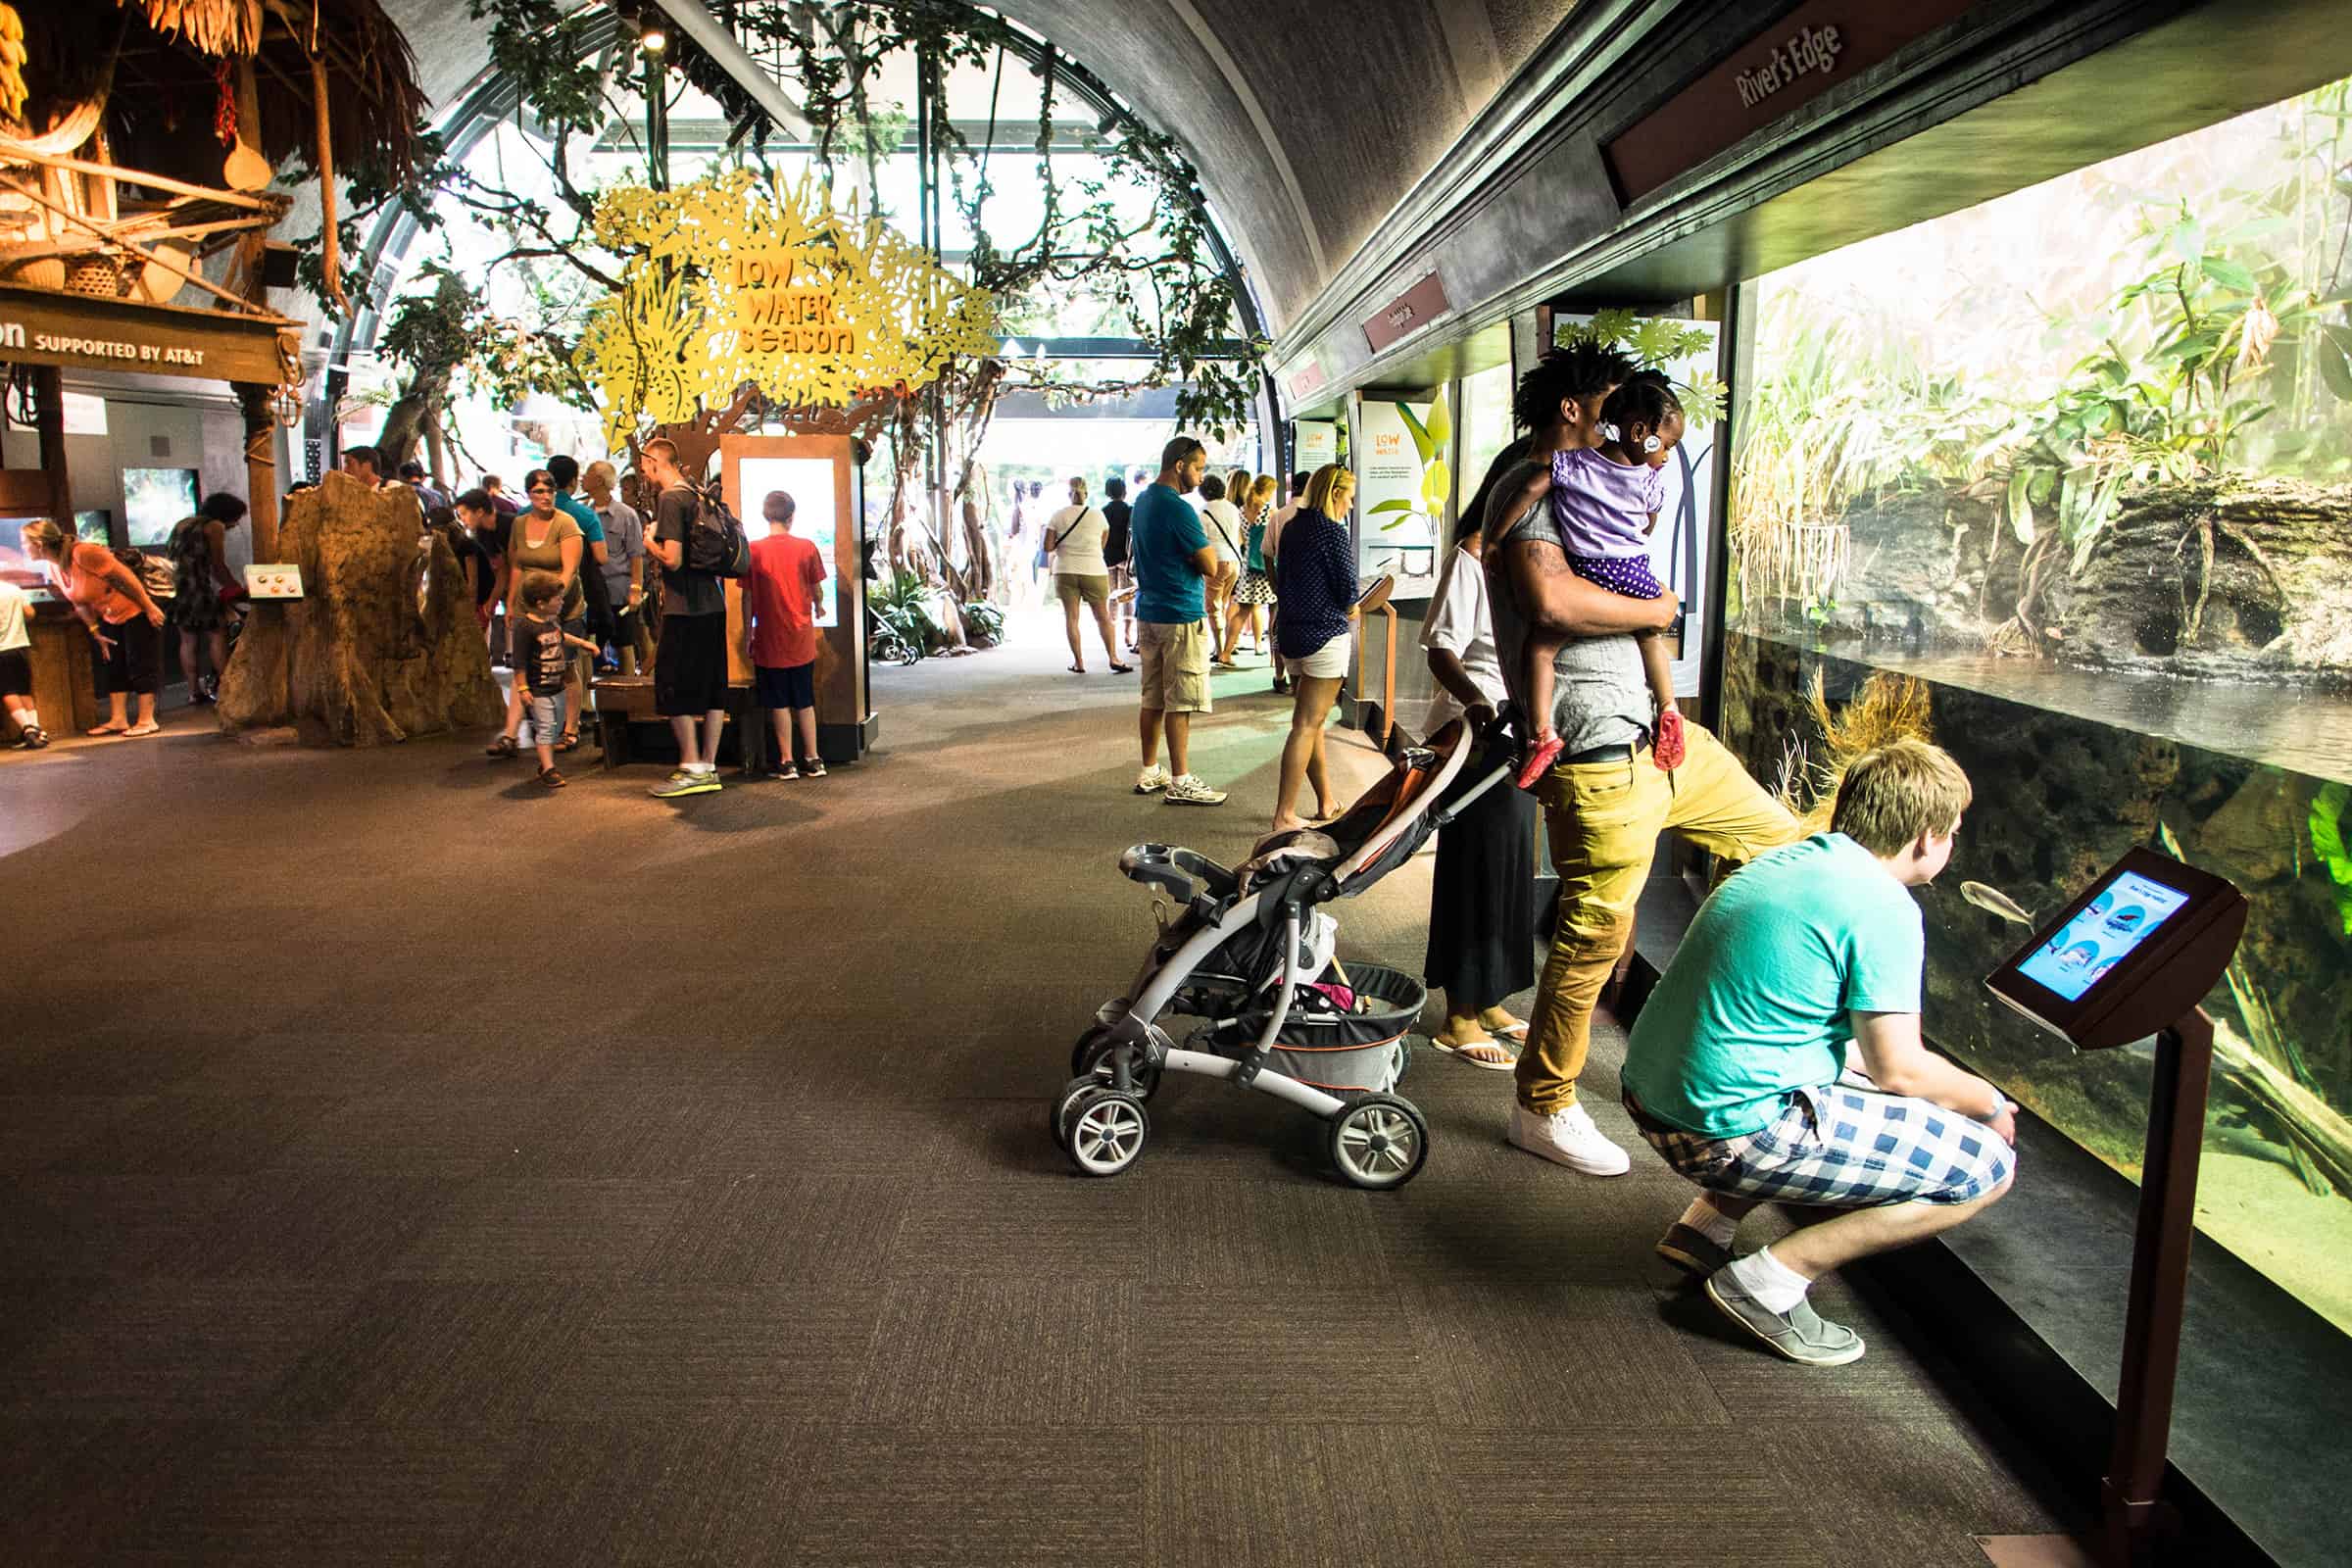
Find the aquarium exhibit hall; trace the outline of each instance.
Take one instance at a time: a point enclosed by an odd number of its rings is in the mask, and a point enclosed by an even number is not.
[[[2352,29],[2318,0],[1415,0],[1249,7],[1226,0],[0,0],[0,1559],[10,1563],[1557,1564],[2333,1565],[2352,1549]]]

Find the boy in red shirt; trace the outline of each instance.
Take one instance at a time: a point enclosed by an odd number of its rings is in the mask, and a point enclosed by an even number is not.
[[[787,492],[769,491],[761,507],[771,531],[751,543],[751,568],[745,582],[751,626],[751,655],[758,700],[770,710],[780,758],[779,778],[823,778],[826,770],[817,753],[812,668],[816,654],[815,612],[822,603],[825,568],[817,546],[791,533],[797,504]],[[793,731],[797,729],[803,760],[795,766]]]

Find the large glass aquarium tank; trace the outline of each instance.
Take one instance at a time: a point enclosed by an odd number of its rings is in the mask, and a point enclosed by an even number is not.
[[[2254,906],[2237,964],[2208,1003],[2220,1038],[2198,1207],[2203,1232],[2352,1333],[2352,81],[1758,278],[1745,286],[1735,439],[1725,670],[1726,740],[1800,804],[1817,798],[1842,752],[1891,729],[1927,726],[1966,766],[1978,794],[1951,869],[1924,895],[1930,949],[1928,1033],[2115,1168],[2138,1175],[2150,1060],[2127,1051],[2076,1056],[1991,1001],[1980,982],[2043,916],[2132,844],[2155,847],[2233,879]]]

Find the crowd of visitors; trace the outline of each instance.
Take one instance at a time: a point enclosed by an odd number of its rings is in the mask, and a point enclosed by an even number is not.
[[[1507,1143],[1590,1177],[1624,1174],[1632,1160],[1580,1098],[1595,1009],[1624,960],[1659,834],[1672,827],[1726,867],[1632,1029],[1620,1103],[1638,1137],[1698,1190],[1656,1244],[1727,1319],[1782,1356],[1818,1366],[1860,1357],[1862,1340],[1809,1305],[1812,1283],[1856,1259],[1961,1224],[2004,1194],[2015,1176],[2015,1109],[1994,1086],[1928,1051],[1919,1031],[1924,942],[1915,890],[1944,870],[1971,796],[1950,756],[1922,741],[1895,741],[1849,763],[1825,831],[1803,837],[1787,808],[1677,705],[1661,639],[1681,606],[1648,568],[1646,541],[1683,416],[1670,387],[1592,345],[1547,354],[1520,379],[1512,411],[1521,429],[1462,510],[1420,632],[1433,683],[1423,734],[1462,724],[1469,744],[1523,744],[1522,788],[1490,788],[1437,833],[1424,974],[1443,1000],[1438,1052],[1514,1079]],[[494,758],[535,754],[539,785],[557,790],[596,673],[651,669],[655,711],[670,724],[680,762],[651,793],[666,800],[715,792],[733,651],[749,665],[787,778],[820,778],[814,673],[829,587],[823,552],[797,532],[794,497],[769,491],[755,542],[688,480],[668,440],[639,449],[651,518],[622,500],[615,466],[559,456],[525,475],[517,508],[493,474],[451,498],[415,463],[400,466],[427,524],[451,540],[480,624],[513,674]],[[1066,503],[1048,516],[1037,481],[1015,484],[1011,559],[1032,574],[1050,568],[1074,673],[1087,674],[1086,620],[1112,674],[1140,673],[1137,794],[1200,807],[1228,800],[1193,767],[1194,720],[1213,712],[1212,672],[1271,641],[1275,689],[1293,698],[1270,815],[1274,832],[1299,831],[1342,812],[1324,748],[1360,612],[1351,472],[1337,464],[1292,475],[1281,507],[1273,476],[1212,472],[1203,443],[1183,435],[1164,446],[1156,474],[1068,480]],[[246,505],[215,494],[171,533],[169,612],[131,559],[44,519],[23,533],[89,635],[108,714],[94,735],[154,735],[165,625],[173,625],[194,701],[217,691],[241,590],[227,545]],[[49,743],[33,695],[24,590],[0,578],[0,703],[29,748]],[[1740,1222],[1762,1201],[1808,1203],[1833,1217],[1741,1254]],[[1545,961],[1535,965],[1538,817],[1560,893]],[[378,453],[355,446],[343,465],[362,483],[385,483]],[[742,579],[742,641],[729,649],[724,581]],[[1506,1005],[1533,987],[1532,1020]]]

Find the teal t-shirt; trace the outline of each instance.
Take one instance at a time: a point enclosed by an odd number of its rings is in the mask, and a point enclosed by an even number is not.
[[[1851,1011],[1920,1012],[1925,931],[1918,904],[1867,850],[1842,834],[1823,833],[1764,855],[1722,884],[1703,905],[1634,1026],[1621,1080],[1649,1117],[1684,1130],[1715,1138],[1740,1137],[1768,1125],[1790,1091],[1830,1084],[1842,1073]]]
[[[1172,488],[1155,482],[1146,488],[1133,504],[1130,527],[1130,562],[1138,591],[1134,609],[1137,621],[1157,624],[1177,624],[1200,620],[1205,613],[1202,576],[1193,569],[1191,558],[1209,544],[1200,514]]]
[[[570,516],[581,529],[584,540],[590,543],[606,542],[604,523],[595,511],[569,492],[560,492],[556,499],[557,507]]]

